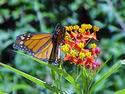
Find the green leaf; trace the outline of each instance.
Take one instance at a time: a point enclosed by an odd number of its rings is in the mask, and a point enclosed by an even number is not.
[[[30,88],[30,86],[26,84],[19,84],[21,83],[17,84],[17,82],[13,87],[12,85],[12,90],[16,90],[14,91],[21,89],[28,90],[26,89]]]
[[[112,57],[111,55],[104,63],[104,64],[101,65],[101,66],[96,73],[97,75],[101,70],[108,62]],[[95,74],[95,76],[96,76],[96,75]]]
[[[0,94],[9,94],[5,92],[0,90]]]
[[[60,91],[59,89],[54,86],[51,85],[46,83],[46,82],[43,81],[39,79],[28,74],[23,72],[8,65],[1,63],[0,64],[1,65],[6,68],[20,75],[33,82],[37,84],[37,85],[41,85],[40,86],[48,89],[52,91],[57,91],[55,92]]]
[[[103,81],[105,80],[114,73],[117,72],[121,65],[122,64],[118,62],[118,63],[115,64],[104,74],[93,84],[90,90],[92,92],[93,92],[95,88],[99,86],[102,82]]]
[[[125,89],[121,89],[123,90],[120,90],[114,93],[115,94],[125,94]]]
[[[0,5],[1,5],[7,2],[6,0],[0,0]]]
[[[19,51],[14,51],[16,52],[23,55],[27,57],[29,57],[34,60],[43,65],[45,65],[52,69],[53,70],[60,75],[61,75],[68,81],[73,85],[76,86],[78,86],[77,83],[76,83],[74,78],[65,71],[63,71],[63,70],[58,68],[58,67],[51,64],[49,64],[46,62],[44,62],[38,59],[31,56],[25,54]]]

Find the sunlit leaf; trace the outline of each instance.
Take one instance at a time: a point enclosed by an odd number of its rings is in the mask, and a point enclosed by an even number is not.
[[[125,89],[121,89],[123,90],[120,90],[114,93],[115,94],[125,94]]]
[[[0,94],[9,94],[5,92],[0,90]]]
[[[43,81],[39,79],[28,74],[23,72],[8,65],[1,63],[0,64],[0,65],[18,74],[33,82],[37,84],[37,85],[41,85],[40,86],[48,89],[52,91],[61,91],[59,89],[54,86],[51,85],[46,83],[46,82]]]
[[[76,86],[77,85],[73,77],[69,75],[66,71],[64,71],[61,69],[60,69],[56,66],[49,64],[46,62],[44,62],[38,59],[31,56],[30,56],[18,51],[15,51],[18,53],[30,58],[34,60],[43,65],[45,65],[52,69],[53,70],[60,75],[61,75],[68,81],[72,84]]]
[[[114,64],[108,71],[107,69],[107,72],[102,75],[92,86],[90,90],[92,93],[96,87],[100,86],[101,83],[114,73],[117,72],[121,65],[121,63],[117,62],[119,63]]]

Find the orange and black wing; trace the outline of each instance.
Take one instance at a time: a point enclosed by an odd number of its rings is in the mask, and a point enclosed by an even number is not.
[[[48,57],[50,57],[53,46],[52,39],[52,35],[48,33],[49,34],[37,34],[28,33],[24,34],[17,36],[16,43],[15,41],[14,48],[22,50],[26,52],[39,59],[45,60],[50,58]]]

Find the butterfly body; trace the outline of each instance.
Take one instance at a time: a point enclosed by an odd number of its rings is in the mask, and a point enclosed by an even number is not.
[[[65,33],[65,28],[59,25],[58,25],[55,30],[54,34],[53,35],[49,33],[33,34],[35,33],[28,33],[17,36],[16,43],[15,41],[14,48],[21,50],[22,50],[37,58],[43,60],[48,60],[49,63],[56,62],[58,62],[58,54],[59,46],[63,41]]]

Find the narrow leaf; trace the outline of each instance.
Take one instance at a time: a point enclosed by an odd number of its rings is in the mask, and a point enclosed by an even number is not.
[[[104,63],[104,65],[103,63],[99,69],[96,74],[98,74],[101,70],[108,62],[112,57],[111,55]]]
[[[45,65],[52,69],[53,70],[60,75],[62,75],[66,80],[72,84],[72,85],[77,86],[76,82],[75,82],[74,78],[65,71],[63,71],[63,70],[58,68],[58,67],[51,64],[48,64],[48,63],[33,57],[29,55],[23,53],[19,51],[14,51],[16,52],[30,58],[34,60],[43,65]]]
[[[115,94],[125,94],[125,89],[121,89],[123,90],[120,90],[114,93]]]
[[[102,82],[103,81],[113,74],[113,73],[117,72],[121,65],[121,63],[117,63],[115,64],[104,74],[93,84],[90,90],[92,92],[93,92],[95,88],[99,86]]]
[[[0,94],[9,94],[5,92],[0,90]]]
[[[40,86],[48,89],[52,91],[57,91],[55,92],[60,91],[59,89],[54,86],[52,86],[49,84],[48,84],[45,82],[39,79],[28,74],[23,72],[8,65],[1,63],[0,64],[0,65],[18,74],[33,82],[37,84],[37,85],[41,85]]]

